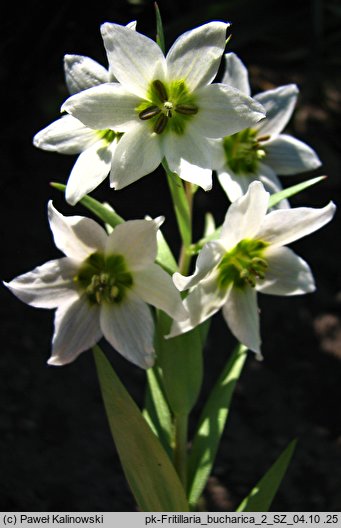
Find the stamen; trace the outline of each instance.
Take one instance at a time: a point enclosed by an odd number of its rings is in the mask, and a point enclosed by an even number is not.
[[[257,141],[260,142],[266,141],[270,139],[271,136],[268,134],[269,135],[265,135],[257,138]]]
[[[164,131],[166,127],[168,122],[168,118],[165,114],[161,113],[158,117],[156,121],[153,129],[155,133],[160,134]]]
[[[161,109],[157,106],[153,105],[143,110],[139,113],[139,118],[142,120],[148,120],[154,117],[160,113],[161,111]]]
[[[119,293],[119,288],[116,286],[114,284],[111,288],[110,293],[110,297],[113,299],[115,299]]]
[[[198,108],[196,105],[192,104],[178,104],[180,105],[176,105],[175,110],[177,112],[184,115],[194,115],[198,112]]]
[[[159,80],[155,80],[152,84],[156,91],[159,98],[162,103],[166,102],[168,99],[168,94],[166,89],[163,83]]]
[[[126,268],[125,261],[123,256],[114,254],[104,257],[101,253],[95,252],[87,258],[81,267],[78,274],[73,278],[79,289],[84,292],[88,300],[91,305],[106,303],[112,304],[121,302],[125,295],[127,289],[132,287],[133,283],[133,277]]]

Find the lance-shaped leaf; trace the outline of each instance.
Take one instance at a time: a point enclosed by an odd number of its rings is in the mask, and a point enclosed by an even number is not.
[[[179,269],[172,252],[160,228],[157,233],[157,240],[158,248],[156,262],[158,262],[168,273],[172,274]]]
[[[236,511],[247,512],[265,512],[269,511],[272,502],[284,477],[296,446],[297,441],[293,440],[282,453],[276,461],[249,494],[242,502]]]
[[[287,199],[295,195],[323,180],[327,177],[325,176],[321,176],[314,178],[289,187],[271,195],[269,201],[269,208],[273,207],[277,204],[284,199]]]
[[[102,395],[111,431],[122,465],[125,475],[139,507],[144,512],[173,512],[188,511],[188,506],[183,488],[168,456],[165,452],[156,436],[150,429],[137,406],[119,379],[108,361],[99,347],[94,347],[94,354]]]
[[[162,312],[158,312],[156,327],[155,346],[157,353],[157,365],[161,370],[162,376],[162,380],[169,404],[174,414],[184,415],[189,413],[196,402],[202,385],[203,369],[203,362],[202,353],[203,347],[202,330],[199,326],[189,332],[170,339],[165,339],[165,335],[169,334],[171,324],[171,320],[167,315]]]
[[[192,508],[196,505],[203,491],[211,472],[230,408],[231,401],[235,386],[240,376],[247,356],[247,349],[243,345],[239,345],[234,352],[209,396],[201,415],[197,431],[193,440],[193,444],[189,460],[188,492],[189,502]]]
[[[171,456],[172,450],[172,434],[173,430],[172,417],[170,409],[164,393],[157,367],[154,367],[147,370],[147,376],[148,384],[146,393],[145,408],[143,411],[143,415],[149,424],[151,428],[158,437],[168,455]]]
[[[164,54],[165,52],[165,42],[163,26],[162,20],[159,8],[157,3],[155,2],[154,7],[155,5],[156,23],[156,41]]]
[[[80,203],[94,214],[101,220],[105,223],[114,228],[119,224],[124,222],[124,219],[120,216],[111,208],[109,208],[105,205],[91,197],[86,195],[80,201]],[[51,186],[63,192],[66,190],[66,186],[62,184],[53,182]]]

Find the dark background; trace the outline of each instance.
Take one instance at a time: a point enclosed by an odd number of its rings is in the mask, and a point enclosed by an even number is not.
[[[205,494],[208,509],[232,511],[289,442],[295,437],[299,440],[294,459],[271,509],[279,511],[341,511],[341,459],[340,380],[341,338],[340,315],[340,218],[338,212],[332,223],[292,247],[311,265],[318,287],[316,293],[297,298],[260,297],[264,362],[256,363],[251,353],[235,394],[232,409],[215,466]],[[47,367],[53,323],[53,312],[29,308],[1,286],[1,398],[0,433],[1,459],[0,504],[2,511],[135,511],[135,504],[127,486],[107,427],[91,353],[83,353],[75,363],[62,368]],[[50,198],[63,214],[88,214],[81,206],[70,208],[59,192],[48,186],[50,181],[65,182],[76,158],[41,151],[32,147],[32,135],[58,117],[61,103],[67,97],[62,64],[64,53],[85,54],[107,65],[98,26],[106,20],[124,24],[136,18],[139,31],[155,38],[153,2],[113,0],[86,6],[84,2],[59,3],[31,1],[19,8],[12,4],[1,23],[1,49],[0,76],[2,91],[1,162],[1,279],[7,281],[60,254],[53,244],[46,217],[46,203]],[[295,81],[300,87],[300,99],[287,131],[315,147],[324,165],[312,175],[327,174],[329,179],[292,199],[292,205],[324,206],[331,198],[340,206],[340,102],[341,10],[337,0],[291,1],[253,0],[210,2],[159,1],[168,46],[184,31],[214,19],[232,21],[232,37],[227,50],[237,52],[249,69],[254,93]],[[126,219],[166,214],[165,234],[176,252],[179,241],[164,176],[160,170],[121,191],[110,191],[107,179],[92,195],[110,202]],[[205,353],[206,371],[202,395],[193,415],[192,428],[204,399],[235,343],[219,314],[215,317]],[[210,209],[221,223],[228,203],[216,180],[212,192],[196,194],[195,232],[199,237],[204,213]],[[143,403],[145,374],[112,352],[108,353],[113,365],[139,404]],[[282,178],[284,186],[301,181],[310,175]]]

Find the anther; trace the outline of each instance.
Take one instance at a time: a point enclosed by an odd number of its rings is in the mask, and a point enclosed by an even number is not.
[[[102,292],[98,290],[95,291],[95,296],[97,304],[101,304],[102,298]]]
[[[160,101],[163,103],[167,101],[168,99],[168,94],[166,89],[163,83],[159,80],[155,80],[152,84],[156,91]]]
[[[194,115],[198,112],[198,108],[196,105],[192,104],[178,104],[180,105],[176,105],[175,110],[177,112],[184,115]]]
[[[119,288],[118,287],[113,285],[111,288],[110,293],[110,297],[113,299],[115,299],[117,296],[119,292]]]
[[[253,257],[251,261],[253,265],[259,266],[265,270],[267,269],[268,265],[267,261],[265,259],[258,257]]]
[[[165,114],[161,113],[158,117],[156,121],[153,129],[155,133],[160,134],[164,131],[166,127],[168,122],[168,118]]]
[[[269,135],[263,135],[265,136],[258,137],[257,140],[259,142],[263,142],[269,140],[271,136]]]
[[[148,120],[159,114],[161,111],[161,109],[157,106],[153,105],[143,110],[139,113],[139,118],[142,120]]]

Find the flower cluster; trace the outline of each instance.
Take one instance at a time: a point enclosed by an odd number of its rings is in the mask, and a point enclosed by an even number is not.
[[[157,234],[163,218],[152,220],[129,220],[120,224],[109,234],[93,220],[78,216],[65,217],[50,202],[48,208],[49,221],[56,245],[66,257],[50,261],[16,278],[6,285],[21,300],[33,306],[56,309],[51,364],[62,365],[71,362],[82,352],[91,347],[103,336],[119,353],[143,369],[152,366],[154,361],[154,308],[164,311],[174,320],[168,338],[190,331],[222,308],[225,319],[234,336],[248,348],[260,355],[259,317],[256,297],[257,291],[275,295],[295,295],[314,291],[314,281],[307,263],[284,246],[318,229],[332,218],[335,207],[332,203],[321,209],[302,208],[290,209],[288,202],[282,202],[283,209],[269,212],[269,194],[282,189],[277,174],[288,175],[317,168],[321,164],[314,151],[299,140],[282,133],[294,110],[299,89],[291,84],[261,93],[252,98],[246,68],[234,53],[224,55],[228,23],[211,22],[185,33],[178,38],[165,56],[158,43],[137,32],[133,22],[127,26],[110,23],[102,24],[101,31],[109,65],[108,70],[89,58],[77,55],[66,55],[64,63],[66,80],[70,95],[61,108],[66,114],[36,134],[34,144],[39,148],[69,154],[79,154],[66,185],[66,201],[73,206],[94,189],[110,174],[110,186],[118,191],[155,170],[161,163],[187,183],[192,193],[192,183],[207,191],[212,188],[212,171],[216,170],[220,181],[231,202],[218,238],[207,243],[199,253],[194,273],[188,277],[178,271],[171,277],[157,262]],[[225,61],[225,73],[221,82],[214,82],[223,56]],[[178,290],[188,292],[182,299]]]

